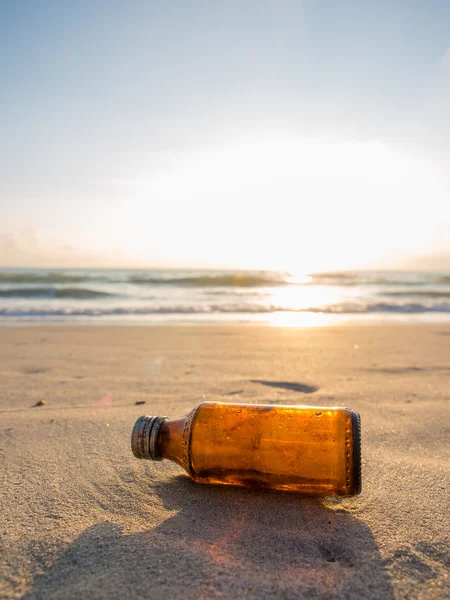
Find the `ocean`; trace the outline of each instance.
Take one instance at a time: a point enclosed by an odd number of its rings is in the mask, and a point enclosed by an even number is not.
[[[90,322],[109,321],[146,322],[230,321],[239,322],[253,321],[283,325],[316,325],[348,320],[378,321],[419,320],[450,321],[450,272],[408,272],[380,271],[319,273],[299,276],[283,272],[260,271],[196,270],[0,269],[0,323],[22,322],[77,321]]]

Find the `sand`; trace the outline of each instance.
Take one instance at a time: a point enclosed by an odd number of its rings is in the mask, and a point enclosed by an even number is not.
[[[450,327],[445,325],[343,326],[318,329],[295,329],[252,326],[53,326],[4,327],[0,329],[0,370],[1,598],[206,598],[449,598],[449,431]],[[363,495],[353,499],[315,499],[286,494],[194,485],[174,463],[139,461],[131,455],[129,439],[134,420],[142,414],[180,416],[204,399],[326,406],[347,405],[361,412],[363,427]]]

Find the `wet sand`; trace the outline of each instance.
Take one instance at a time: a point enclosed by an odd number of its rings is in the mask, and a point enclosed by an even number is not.
[[[1,542],[0,597],[9,598],[245,598],[449,598],[449,439],[450,325],[344,326],[315,329],[295,329],[252,326],[54,326],[1,327],[0,331],[0,428]],[[285,494],[194,485],[174,463],[139,461],[131,454],[129,439],[134,420],[142,414],[182,415],[203,400],[214,400],[325,406],[348,405],[361,413],[363,429],[363,494],[351,499],[314,499]]]

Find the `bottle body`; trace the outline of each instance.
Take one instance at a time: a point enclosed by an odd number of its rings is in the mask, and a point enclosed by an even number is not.
[[[204,402],[185,417],[176,421],[162,420],[157,431],[153,431],[153,456],[175,461],[183,467],[195,482],[207,484],[218,484],[290,491],[311,495],[329,495],[346,496],[358,494],[361,486],[360,463],[360,421],[358,413],[346,408],[329,408]]]

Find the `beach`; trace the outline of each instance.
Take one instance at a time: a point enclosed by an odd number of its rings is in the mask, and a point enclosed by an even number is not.
[[[311,328],[270,327],[253,324],[113,325],[60,324],[6,325],[0,328],[1,555],[0,597],[5,598],[259,598],[449,598],[449,474],[450,324],[356,324]],[[136,460],[130,450],[130,433],[136,419],[143,414],[180,417],[204,400],[324,406],[349,406],[361,413],[363,442],[363,492],[356,498],[305,498],[292,494],[195,485],[175,463]]]

